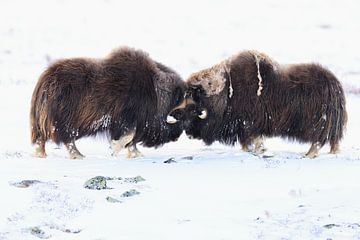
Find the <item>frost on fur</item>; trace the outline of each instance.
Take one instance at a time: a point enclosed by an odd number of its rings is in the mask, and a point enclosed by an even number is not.
[[[205,92],[207,96],[217,95],[221,92],[222,92],[225,87],[226,83],[226,79],[225,76],[227,63],[228,62],[224,61],[208,69],[201,71],[190,76],[190,82],[194,85],[201,85]]]
[[[225,67],[227,74],[228,72],[229,80],[229,98],[232,98],[233,94],[233,88],[231,78],[230,71],[226,65]]]
[[[260,96],[261,94],[261,92],[263,88],[262,82],[263,80],[260,73],[260,67],[259,62],[260,64],[260,59],[257,53],[253,53],[254,55],[257,68],[257,76],[259,80],[258,85],[257,96]]]

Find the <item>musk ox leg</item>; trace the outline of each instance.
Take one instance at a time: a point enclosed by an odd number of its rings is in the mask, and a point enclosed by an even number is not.
[[[132,158],[143,157],[143,154],[137,149],[136,144],[132,144],[134,145],[130,145],[128,148],[128,151],[127,158]]]
[[[338,143],[331,143],[330,146],[331,144],[330,154],[335,154],[340,153],[340,148]]]
[[[254,146],[253,153],[257,154],[261,154],[265,152],[267,150],[264,145],[264,140],[263,136],[259,136],[257,137],[253,140]]]
[[[318,142],[315,143],[313,143],[310,148],[308,152],[306,153],[304,157],[309,158],[316,158],[314,157],[318,156],[320,148],[321,150],[322,145]]]
[[[261,154],[265,152],[266,150],[266,148],[264,146],[264,138],[261,136],[257,136],[259,137],[251,138],[250,142],[242,142],[241,145],[243,151],[246,152],[251,152],[255,154]],[[252,148],[249,148],[250,147]]]
[[[66,146],[66,147],[69,153],[69,158],[72,159],[83,159],[85,156],[80,153],[75,144],[75,141],[73,141],[64,145]]]
[[[245,143],[241,143],[241,147],[242,151],[246,152],[250,152],[249,145],[250,144]]]
[[[119,152],[123,149],[125,148],[125,146],[131,142],[135,134],[135,131],[131,131],[133,132],[130,132],[125,135],[124,135],[117,140],[112,140],[111,143],[111,147],[113,151],[112,156],[118,156]]]
[[[45,141],[38,139],[37,141],[36,139],[35,147],[35,151],[33,155],[36,157],[43,158],[45,158],[47,155],[45,151]]]

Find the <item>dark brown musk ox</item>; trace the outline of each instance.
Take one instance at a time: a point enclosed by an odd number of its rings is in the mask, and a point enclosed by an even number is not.
[[[195,103],[186,105],[184,117],[188,119],[186,125],[186,132],[188,136],[203,140],[207,145],[217,141],[226,144],[232,145],[239,141],[243,150],[258,153],[264,153],[263,138],[279,136],[304,143],[312,143],[311,147],[305,156],[311,158],[316,157],[324,144],[329,143],[331,147],[330,153],[337,153],[339,149],[339,141],[342,139],[347,120],[344,92],[340,83],[331,72],[318,64],[302,64],[280,65],[265,54],[255,51],[244,51],[212,67],[193,74],[188,78],[187,83],[189,87],[188,98]]]
[[[122,148],[128,148],[128,157],[142,156],[135,145],[140,142],[147,147],[156,147],[170,141],[175,141],[181,134],[183,130],[182,123],[169,113],[179,106],[184,105],[184,95],[186,84],[177,73],[168,67],[151,59],[146,52],[126,47],[122,47],[114,51],[104,59],[75,58],[56,61],[48,67],[40,77],[33,93],[31,104],[30,120],[31,126],[31,142],[36,145],[35,150],[35,157],[46,157],[45,144],[49,139],[58,144],[64,143],[72,160],[85,157],[78,151],[74,141],[85,136],[91,136],[101,133],[107,134],[111,139],[113,154],[117,155]]]

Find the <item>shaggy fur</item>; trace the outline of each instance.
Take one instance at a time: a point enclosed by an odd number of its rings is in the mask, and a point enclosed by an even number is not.
[[[89,59],[79,58],[60,60],[49,66],[41,76],[34,90],[31,105],[30,121],[31,127],[31,142],[39,144],[41,149],[46,141],[50,139],[58,144],[63,143],[67,145],[84,136],[92,136],[98,133],[104,132],[109,134],[112,140],[117,140],[131,132],[135,134],[128,145],[134,145],[139,142],[148,147],[159,146],[167,142],[176,140],[182,132],[181,123],[171,124],[166,123],[166,116],[174,108],[183,101],[185,85],[180,76],[171,69],[151,59],[146,52],[124,47],[116,50],[104,59]]]
[[[318,149],[326,143],[330,143],[332,150],[336,151],[339,142],[342,138],[347,119],[344,92],[340,83],[332,73],[318,64],[306,64],[280,65],[264,54],[254,51],[245,51],[211,68],[192,74],[187,81],[190,96],[196,103],[186,107],[188,116],[190,120],[187,124],[186,132],[189,136],[203,140],[208,144],[218,141],[227,144],[233,144],[239,141],[243,147],[253,143],[254,139],[258,139],[263,136],[270,137],[278,136],[311,143]],[[207,118],[201,120],[198,116],[202,110],[207,110]]]

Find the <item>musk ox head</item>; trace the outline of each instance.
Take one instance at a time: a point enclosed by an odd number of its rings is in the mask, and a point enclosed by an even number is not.
[[[143,103],[146,108],[156,109],[156,111],[152,111],[152,113],[148,114],[146,118],[138,124],[135,138],[133,141],[138,142],[142,142],[143,145],[149,147],[156,147],[168,142],[177,140],[183,132],[184,116],[182,107],[185,103],[186,84],[176,72],[160,63],[156,62],[157,71],[154,83],[155,83],[156,103],[146,102]]]
[[[229,90],[229,86],[227,66],[227,62],[225,61],[212,67],[193,74],[188,78],[187,82],[188,88],[186,96],[186,100],[187,104],[184,108],[184,113],[186,120],[184,120],[184,128],[187,135],[191,138],[202,139],[205,143],[210,144],[216,140],[220,124],[226,109],[227,101]]]

